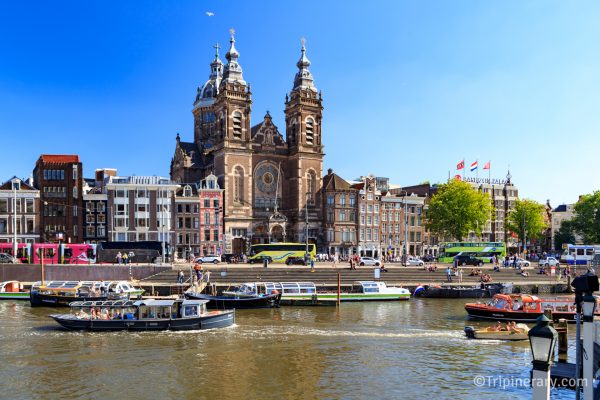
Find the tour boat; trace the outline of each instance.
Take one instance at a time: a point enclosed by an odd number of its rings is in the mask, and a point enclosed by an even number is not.
[[[430,285],[418,286],[415,290],[413,294],[415,297],[438,298],[490,298],[497,294],[502,293],[507,291],[504,284],[497,283],[496,284],[478,285],[470,287],[456,286]]]
[[[574,321],[576,309],[573,296],[566,296],[548,299],[541,299],[536,296],[523,294],[516,295],[496,294],[489,303],[466,303],[465,308],[470,318],[507,321],[526,322],[536,322],[537,317],[543,315],[545,310],[550,310],[553,320],[565,319],[568,321]],[[600,316],[600,311],[596,311],[596,315]]]
[[[157,331],[170,330],[174,331],[185,330],[201,330],[226,327],[235,324],[235,317],[234,310],[206,311],[206,300],[169,299],[167,300],[146,299],[137,301],[125,300],[89,301],[77,301],[70,304],[71,314],[55,314],[49,316],[65,328],[72,330],[107,331]]]
[[[29,298],[31,306],[46,306],[50,307],[57,306],[68,306],[71,302],[78,301],[92,301],[107,300],[107,294],[101,294],[100,286],[102,282],[90,281],[48,281],[44,283],[38,282],[32,285]]]
[[[269,293],[258,293],[256,285],[250,283],[246,283],[231,291],[224,291],[220,296],[213,296],[192,291],[185,291],[185,297],[189,299],[208,300],[207,307],[211,309],[239,309],[268,308],[279,307],[281,296],[281,292]]]
[[[0,300],[28,300],[30,296],[29,291],[24,290],[22,284],[18,281],[7,281],[5,282],[0,282]]]
[[[357,281],[350,292],[340,292],[340,302],[359,301],[386,301],[409,300],[411,295],[410,291],[401,287],[388,287],[384,282],[368,281]],[[325,293],[318,293],[317,295],[319,299],[337,299],[337,292],[329,292]]]
[[[259,292],[270,293],[278,292],[281,293],[280,305],[293,305],[300,306],[313,305],[311,306],[320,305],[335,306],[337,298],[324,299],[317,291],[316,285],[312,282],[258,282],[254,284]]]
[[[466,336],[471,339],[494,340],[505,340],[509,341],[526,340],[528,339],[528,335],[529,329],[527,325],[519,323],[515,325],[519,330],[518,332],[514,331],[504,330],[496,330],[492,327],[484,329],[476,329],[471,326],[466,326],[464,329]]]

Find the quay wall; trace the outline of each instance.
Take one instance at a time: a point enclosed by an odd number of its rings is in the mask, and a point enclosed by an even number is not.
[[[142,264],[129,266],[107,265],[61,265],[44,265],[44,280],[102,280],[106,281],[125,280],[132,278],[136,280],[147,278],[165,271],[169,271],[173,268],[171,266],[147,265]],[[26,283],[36,282],[41,280],[41,265],[19,264],[0,264],[0,281],[17,280]]]

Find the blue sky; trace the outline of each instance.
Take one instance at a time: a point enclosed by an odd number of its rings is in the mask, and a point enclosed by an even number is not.
[[[226,52],[230,27],[235,28],[240,63],[253,92],[253,124],[258,123],[268,109],[283,132],[283,99],[292,86],[301,39],[304,35],[317,87],[323,91],[325,109],[323,131],[326,156],[324,165],[349,180],[372,172],[401,185],[444,181],[460,160],[485,162],[491,159],[493,177],[505,177],[508,166],[522,197],[557,203],[576,201],[578,195],[600,189],[600,40],[600,3],[592,1],[344,1],[168,1],[40,2],[26,0],[0,3],[0,134],[3,152],[0,161],[1,180],[30,174],[40,153],[73,153],[82,156],[87,177],[98,167],[115,167],[123,175],[167,175],[177,132],[191,142],[193,123],[191,109],[197,87],[207,79],[214,43],[219,42]]]

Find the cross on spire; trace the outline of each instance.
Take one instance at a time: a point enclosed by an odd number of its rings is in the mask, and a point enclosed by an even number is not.
[[[219,55],[219,51],[221,47],[220,47],[219,43],[215,43],[217,44],[213,45],[213,48],[215,48],[215,54],[217,58]]]
[[[235,33],[235,30],[232,28],[231,27],[229,31],[232,37],[233,37]]]
[[[304,47],[306,42],[306,40],[303,36],[301,39],[301,43],[302,47]]]

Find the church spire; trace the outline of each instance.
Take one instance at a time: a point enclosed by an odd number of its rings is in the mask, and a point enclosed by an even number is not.
[[[301,49],[301,56],[297,64],[299,70],[295,76],[294,83],[293,91],[298,90],[305,89],[309,89],[315,92],[317,92],[312,75],[308,68],[311,64],[309,60],[306,55],[305,38],[302,38],[301,41],[302,46]]]
[[[246,83],[243,78],[242,69],[238,62],[239,54],[235,46],[235,39],[234,35],[235,33],[234,29],[230,29],[230,49],[226,54],[226,58],[228,62],[225,69],[223,80],[229,82],[237,82],[245,85]]]

